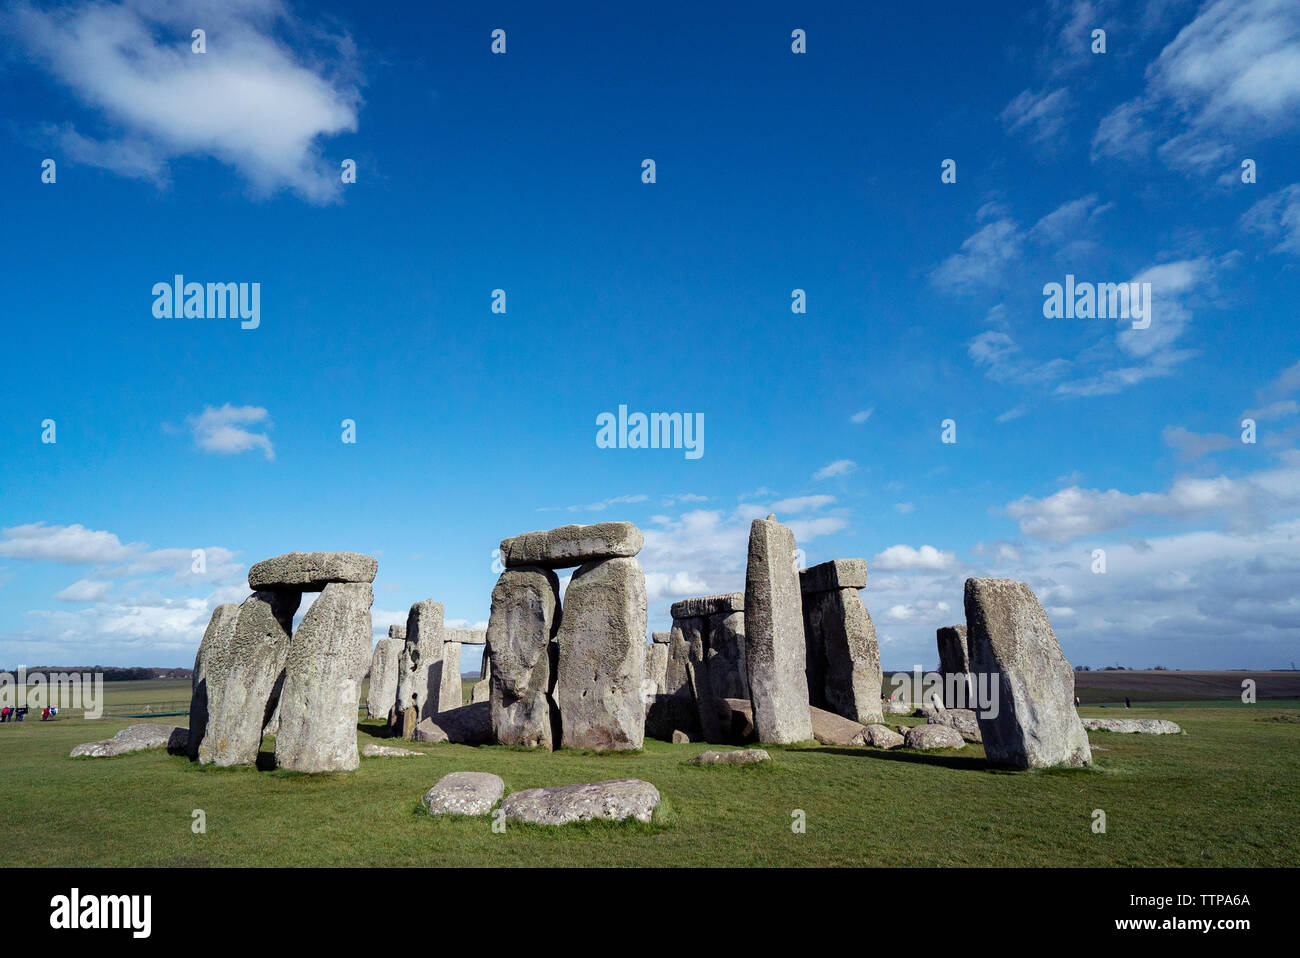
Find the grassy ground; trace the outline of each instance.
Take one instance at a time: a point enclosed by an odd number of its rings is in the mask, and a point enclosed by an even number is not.
[[[1094,733],[1096,767],[1090,770],[1020,773],[990,771],[979,746],[929,754],[821,747],[777,748],[770,767],[697,767],[685,762],[708,746],[648,742],[642,753],[613,755],[416,744],[420,758],[364,759],[357,773],[311,777],[279,771],[203,768],[159,750],[108,759],[69,759],[72,745],[110,735],[133,720],[74,718],[0,725],[0,827],[11,863],[23,865],[792,865],[1070,865],[1105,866],[1292,865],[1300,852],[1300,701],[1245,706],[1205,703],[1120,710],[1124,717],[1164,717],[1179,722],[1187,733],[1176,737]],[[487,819],[434,820],[420,809],[419,798],[441,775],[458,770],[492,771],[502,776],[509,790],[627,776],[653,781],[664,800],[653,824],[594,824],[551,829],[510,825],[504,834],[493,834]],[[364,721],[360,741],[380,741],[379,722]],[[1094,808],[1107,814],[1106,834],[1091,832]],[[206,834],[190,831],[194,809],[206,812]],[[791,831],[794,809],[806,812],[806,834]],[[1116,717],[1116,710],[1084,707],[1081,714]],[[141,689],[120,689],[124,701]]]

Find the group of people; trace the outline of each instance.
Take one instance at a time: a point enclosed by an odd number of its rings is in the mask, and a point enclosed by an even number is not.
[[[28,712],[28,707],[22,706],[16,708],[11,706],[4,706],[0,711],[0,723],[17,721],[23,722]],[[42,708],[41,721],[47,721],[53,719],[58,715],[58,708],[50,706]]]

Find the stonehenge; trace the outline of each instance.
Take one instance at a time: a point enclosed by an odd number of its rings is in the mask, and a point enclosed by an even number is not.
[[[271,724],[275,735],[277,765],[306,772],[346,771],[357,767],[356,721],[362,679],[372,661],[370,607],[377,560],[357,553],[294,553],[257,562],[249,570],[248,581],[253,593],[240,606],[224,605],[215,608],[197,654],[192,685],[188,751],[200,764],[255,765],[265,729]],[[292,621],[306,591],[320,592],[295,632]]]
[[[646,708],[641,689],[645,674],[646,601],[644,575],[635,557],[644,542],[641,532],[629,522],[610,522],[527,533],[503,540],[499,549],[505,567],[493,591],[486,641],[490,654],[488,698],[493,739],[499,743],[547,749],[559,747],[610,750],[640,749],[644,738]],[[561,607],[556,569],[576,566]]]
[[[381,639],[375,644],[371,659],[369,687],[367,697],[367,712],[370,717],[387,719],[396,699],[399,668],[402,650],[405,643],[405,626],[390,626],[388,638]]]
[[[782,744],[813,739],[810,716],[801,592],[795,565],[795,539],[790,529],[770,517],[752,520],[744,596],[746,665],[755,725],[760,741]]]
[[[939,672],[945,676],[945,697],[948,697],[948,688],[955,688],[958,694],[964,696],[960,701],[946,701],[945,705],[950,708],[967,708],[972,701],[973,688],[970,676],[970,663],[967,636],[967,627],[964,623],[942,627],[935,630],[939,656]]]
[[[991,764],[1022,768],[1090,765],[1091,757],[1087,734],[1074,707],[1074,674],[1059,645],[1046,614],[1027,584],[1007,579],[967,578],[964,593],[971,673],[993,675],[998,691],[996,709],[981,709],[976,713],[986,755]]]
[[[875,627],[857,592],[866,587],[867,569],[865,559],[838,559],[799,572],[802,596],[809,700],[812,704],[863,724],[879,723],[884,720],[880,697],[882,675]]]

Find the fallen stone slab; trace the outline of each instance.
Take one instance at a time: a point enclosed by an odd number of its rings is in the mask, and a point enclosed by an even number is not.
[[[256,591],[265,589],[319,592],[329,583],[372,583],[377,574],[377,558],[352,552],[293,552],[254,563],[247,576],[250,588]]]
[[[800,571],[799,575],[801,592],[811,594],[848,588],[858,590],[865,589],[867,582],[867,565],[864,558],[833,559]]]
[[[607,559],[635,557],[644,543],[642,532],[631,522],[605,522],[586,525],[568,525],[545,531],[531,532],[503,540],[500,545],[500,552],[503,563],[507,568],[532,565],[547,568],[567,568]]]
[[[1156,719],[1129,719],[1085,718],[1081,720],[1084,729],[1091,731],[1102,731],[1118,733],[1161,734],[1177,734],[1181,732],[1180,726],[1172,721]]]
[[[866,727],[865,743],[876,748],[890,749],[902,747],[905,741],[904,736],[884,725],[878,724],[871,724]]]
[[[946,725],[956,730],[966,742],[982,743],[982,737],[977,716],[973,710],[965,709],[938,709],[929,707],[922,710],[929,724],[937,724]]]
[[[560,825],[597,819],[619,821],[631,818],[648,824],[660,800],[659,791],[650,783],[635,779],[620,779],[587,784],[576,784],[550,788],[540,788],[511,793],[500,806],[507,820],[546,825]]]
[[[949,748],[963,748],[967,744],[960,734],[952,727],[945,725],[935,725],[927,724],[912,727],[907,732],[904,738],[904,745],[908,748],[922,750]]]
[[[78,745],[71,750],[70,757],[111,757],[136,751],[166,747],[169,751],[182,752],[187,751],[188,729],[182,727],[150,723],[129,725],[108,739]]]
[[[817,742],[824,745],[851,746],[866,745],[867,726],[829,711],[810,706],[809,711],[814,737]]]
[[[765,749],[742,749],[744,750],[724,751],[707,750],[691,760],[690,764],[749,764],[771,760],[770,754]]]
[[[402,748],[369,743],[363,746],[360,754],[364,757],[413,757],[422,755],[422,752]]]
[[[1027,584],[1007,579],[967,578],[964,593],[971,672],[976,675],[991,675],[998,681],[997,709],[983,709],[977,714],[984,747],[990,764],[1020,768],[1041,768],[1059,766],[1084,766],[1092,763],[1088,740],[1074,705],[1074,675],[1043,608]]]
[[[882,699],[881,701],[883,714],[888,715],[905,715],[912,714],[914,707],[912,703],[899,699]]]
[[[795,564],[795,539],[791,530],[771,517],[752,521],[748,550],[745,597],[745,655],[755,724],[760,741],[785,744],[812,739],[801,594]]]
[[[711,596],[689,598],[673,603],[669,610],[674,619],[684,618],[707,617],[721,613],[744,612],[744,593],[731,593]]]
[[[479,745],[492,741],[490,703],[480,701],[439,713],[435,717],[423,719],[416,728],[415,739],[422,742],[449,742],[454,744]]]
[[[453,815],[474,816],[489,814],[504,794],[504,781],[495,774],[480,772],[453,772],[444,776],[426,792],[421,802],[431,815],[449,814]]]

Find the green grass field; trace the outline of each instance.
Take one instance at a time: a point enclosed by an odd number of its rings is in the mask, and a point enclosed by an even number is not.
[[[287,772],[203,767],[159,750],[105,759],[68,759],[74,744],[109,736],[135,719],[60,719],[0,725],[0,824],[14,864],[81,866],[317,865],[396,866],[404,865],[939,866],[1291,866],[1300,849],[1300,700],[1278,700],[1253,706],[1205,701],[1120,710],[1125,717],[1164,717],[1183,725],[1183,736],[1093,734],[1095,769],[1030,773],[990,771],[978,745],[934,754],[814,746],[770,749],[775,761],[761,767],[697,767],[685,763],[708,746],[650,742],[637,754],[539,753],[503,748],[413,744],[423,755],[405,759],[365,759],[356,773],[307,777]],[[621,777],[639,777],[657,785],[664,800],[652,825],[594,823],[550,829],[513,825],[494,835],[488,819],[433,819],[420,808],[420,796],[441,776],[455,770],[495,771],[512,790]],[[109,698],[116,701],[172,700],[175,688],[144,689],[149,683],[110,683]],[[379,722],[361,725],[360,741],[381,741]],[[1106,834],[1091,832],[1094,808],[1107,815]],[[206,834],[190,830],[194,809],[206,812]],[[791,831],[794,809],[806,812],[806,834]],[[1085,707],[1081,714],[1116,717],[1116,709]]]

